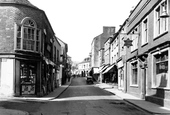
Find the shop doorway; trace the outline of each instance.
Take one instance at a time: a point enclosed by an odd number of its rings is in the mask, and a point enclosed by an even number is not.
[[[20,77],[21,91],[21,95],[35,95],[36,93],[36,78],[37,74],[36,72],[37,70],[36,63],[31,62],[27,62],[23,61],[22,63],[21,61],[20,68]]]

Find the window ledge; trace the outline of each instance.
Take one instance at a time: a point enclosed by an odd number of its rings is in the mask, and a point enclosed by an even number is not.
[[[166,31],[158,35],[155,36],[157,37],[154,37],[154,41],[155,40],[159,38],[168,33],[168,31]]]
[[[130,52],[133,53],[138,50],[138,49],[139,48],[135,49],[132,51]]]
[[[152,87],[152,89],[161,89],[166,90],[170,90],[170,88],[168,87]]]
[[[41,52],[34,51],[30,50],[25,50],[19,49],[15,49],[15,51],[18,51],[29,52],[41,54]]]
[[[137,85],[130,85],[130,87],[134,87],[137,88],[139,86]]]
[[[148,42],[144,43],[140,46],[142,47],[146,46],[148,43]]]

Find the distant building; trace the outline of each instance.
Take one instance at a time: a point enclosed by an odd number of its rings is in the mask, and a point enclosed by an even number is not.
[[[80,72],[78,72],[80,76],[84,77],[87,76],[88,76],[88,72],[90,68],[90,58],[88,57],[89,58],[85,58],[82,62],[78,63],[78,71]]]
[[[105,64],[104,60],[105,62],[104,57],[104,44],[108,38],[114,34],[115,32],[115,27],[110,27],[104,26],[103,29],[103,33],[94,38],[91,44],[91,70],[93,73],[93,78],[94,76],[96,80],[99,80],[99,76],[101,76],[99,70],[101,68],[105,65],[104,62]]]
[[[60,61],[61,65],[60,63],[60,72],[61,70],[60,75],[61,77],[62,75],[61,80],[61,85],[65,84],[68,76],[67,75],[68,70],[67,72],[68,67],[67,69],[68,65],[67,67],[67,62],[68,60],[67,59],[68,45],[60,39],[58,37],[57,39],[59,42],[61,46],[61,50]]]
[[[109,38],[107,37],[109,37],[115,33],[115,27],[108,27],[104,26],[103,29],[103,33],[94,38],[91,44],[91,67],[98,67],[102,66],[100,65],[101,63],[99,61],[99,50],[101,50],[104,46],[105,41]],[[101,58],[102,58],[104,59],[102,55],[101,54]]]

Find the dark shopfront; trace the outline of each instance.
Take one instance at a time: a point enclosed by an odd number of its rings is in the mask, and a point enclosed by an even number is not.
[[[53,91],[55,87],[54,80],[53,69],[54,67],[52,62],[51,61],[46,59],[46,60],[39,61],[35,60],[16,60],[16,92],[16,96],[43,96]],[[17,79],[18,78],[20,79]]]
[[[23,95],[36,95],[36,86],[37,70],[37,63],[30,61],[21,61],[20,64],[20,89],[21,87],[20,92],[20,94]]]
[[[53,70],[54,69],[53,65],[50,64],[46,61],[47,62],[43,63],[42,72],[41,78],[42,80],[41,85],[42,83],[42,92],[43,94],[41,95],[45,95],[53,91],[55,87],[54,75]]]
[[[103,72],[104,76],[103,82],[108,83],[113,83],[117,84],[118,82],[118,77],[117,70],[118,72],[117,67],[116,65],[112,65],[110,66]]]
[[[42,66],[41,62],[42,62],[40,57],[34,56],[30,57],[28,54],[25,58],[25,56],[21,57],[23,58],[19,57],[17,59],[13,59],[15,60],[15,78],[14,84],[15,84],[14,96],[40,96],[41,94],[41,67],[42,69],[41,64]]]

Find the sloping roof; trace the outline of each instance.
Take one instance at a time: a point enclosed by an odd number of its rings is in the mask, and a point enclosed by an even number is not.
[[[83,61],[77,64],[89,63],[91,62],[89,61]]]
[[[61,39],[57,38],[58,41],[62,47],[65,47],[65,44]]]
[[[27,0],[0,0],[0,4],[3,3],[11,3],[25,5],[30,6],[36,8],[38,8],[32,4]]]

